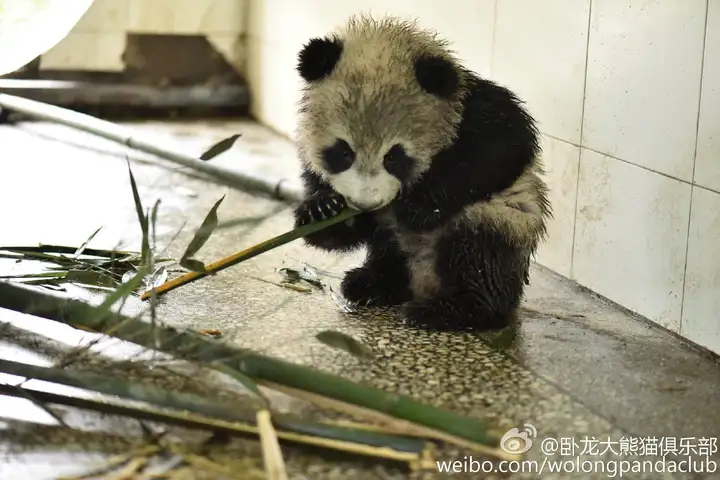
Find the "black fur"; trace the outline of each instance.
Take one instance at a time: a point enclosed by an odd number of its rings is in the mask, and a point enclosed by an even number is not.
[[[415,163],[414,159],[408,155],[402,145],[396,144],[385,154],[383,163],[386,170],[400,180],[401,182],[406,183],[412,172],[412,169]]]
[[[336,174],[346,170],[351,167],[355,159],[355,154],[349,145],[344,140],[338,139],[333,145],[323,150],[322,154],[325,168],[330,172]]]
[[[412,300],[412,294],[409,288],[410,278],[407,266],[408,259],[401,251],[392,233],[384,229],[376,228],[373,236],[368,245],[368,252],[364,265],[347,272],[340,287],[343,295],[348,301],[367,306],[389,306],[398,305]]]
[[[539,150],[538,135],[534,121],[525,110],[515,95],[505,88],[473,75],[468,94],[464,100],[464,115],[458,129],[458,136],[453,145],[442,151],[433,159],[432,166],[412,188],[405,189],[403,194],[393,203],[393,208],[402,226],[414,231],[428,230],[437,227],[455,215],[466,205],[488,198],[493,194],[508,188],[530,164]]]
[[[441,330],[486,329],[497,329],[507,326],[522,297],[525,282],[526,264],[520,251],[498,232],[486,227],[472,229],[461,227],[455,231],[449,232],[440,239],[437,249],[436,270],[442,285],[441,291],[430,299],[413,301],[404,306],[404,312],[410,325],[420,327],[430,327]]]
[[[491,195],[509,188],[531,163],[538,152],[538,135],[533,121],[513,94],[503,87],[470,74],[468,93],[464,100],[464,111],[457,138],[453,145],[436,155],[429,170],[416,182],[406,185],[401,196],[388,206],[397,222],[399,230],[392,232],[381,229],[372,212],[359,214],[352,225],[344,224],[329,228],[305,239],[309,244],[329,250],[348,251],[363,245],[369,246],[365,265],[348,273],[342,284],[342,293],[350,300],[361,304],[380,305],[401,305],[408,321],[413,326],[437,329],[495,329],[508,324],[521,300],[528,273],[530,252],[523,250],[500,232],[487,227],[461,225],[443,232],[437,243],[435,272],[441,283],[440,293],[429,299],[413,299],[410,289],[409,260],[398,246],[398,235],[428,231],[443,225],[468,205],[488,200]],[[306,171],[303,177],[309,195],[321,195],[331,198],[331,187],[312,172]],[[317,200],[312,196],[296,212],[296,225],[303,224],[303,212]]]
[[[308,82],[314,82],[322,79],[331,74],[340,58],[342,54],[343,48],[342,42],[338,39],[320,38],[313,38],[300,50],[297,69],[301,77]]]
[[[377,225],[371,214],[361,213],[348,221],[342,222],[307,236],[303,239],[310,245],[327,250],[337,250],[343,252],[351,251],[369,242],[375,233]],[[318,221],[316,217],[319,213],[314,214],[311,212],[334,212],[333,215],[339,213],[345,206],[345,199],[334,191],[331,187],[316,174],[306,169],[302,174],[302,180],[305,185],[306,199],[294,212],[296,228],[314,221]]]
[[[440,57],[430,56],[422,56],[416,60],[414,68],[416,78],[420,86],[427,92],[442,98],[450,98],[457,92],[460,84],[460,77],[454,65],[449,61]]]

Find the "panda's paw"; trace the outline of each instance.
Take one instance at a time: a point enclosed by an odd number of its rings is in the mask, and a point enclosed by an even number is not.
[[[469,317],[468,312],[464,311],[463,305],[459,305],[453,302],[451,298],[443,296],[421,300],[416,300],[405,305],[403,309],[406,324],[411,327],[432,330],[449,331],[466,330],[471,329],[471,325],[472,321]]]
[[[401,304],[408,299],[402,289],[400,284],[380,281],[381,277],[371,270],[365,267],[359,267],[351,270],[347,272],[341,284],[341,293],[345,299],[359,306],[374,307],[387,307]]]
[[[306,199],[295,211],[295,228],[312,223],[322,221],[335,216],[339,213],[347,206],[344,197],[332,191],[321,191]]]
[[[411,327],[430,330],[459,332],[464,331],[488,331],[500,329],[506,327],[511,319],[511,315],[487,310],[475,295],[470,293],[457,292],[453,290],[430,298],[410,302],[404,306],[403,311],[406,324]]]

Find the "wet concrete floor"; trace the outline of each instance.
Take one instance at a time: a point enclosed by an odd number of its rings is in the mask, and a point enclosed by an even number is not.
[[[501,432],[531,424],[537,433],[526,459],[543,462],[542,439],[551,437],[564,444],[574,438],[572,456],[553,456],[557,460],[603,461],[607,472],[572,471],[569,466],[557,473],[456,473],[456,478],[619,478],[609,472],[622,461],[657,461],[662,456],[621,453],[622,447],[639,442],[668,445],[673,441],[692,445],[720,434],[720,366],[717,359],[541,267],[535,265],[518,326],[499,333],[474,335],[424,332],[406,328],[395,311],[342,313],[331,297],[320,292],[302,293],[267,283],[281,280],[278,267],[302,268],[304,263],[331,273],[327,279],[336,287],[344,270],[362,261],[362,252],[348,256],[320,254],[297,241],[169,293],[160,301],[159,318],[173,325],[222,331],[225,341],[334,373],[378,388],[389,389],[482,419]],[[292,228],[291,206],[191,179],[156,159],[91,135],[57,125],[35,122],[0,127],[0,245],[81,244],[97,227],[104,226],[90,245],[99,248],[139,248],[139,231],[124,158],[128,153],[145,207],[161,199],[157,241],[172,257],[180,256],[210,207],[225,193],[226,197],[218,212],[221,222],[242,217],[267,216],[256,225],[218,230],[196,257],[209,263]],[[67,408],[62,410],[76,430],[64,428],[29,400],[0,398],[0,439],[4,449],[0,464],[0,478],[47,479],[87,469],[105,455],[125,452],[131,444],[140,442],[138,423]],[[234,148],[211,161],[227,168],[250,168],[296,180],[298,171],[292,144],[252,122],[198,122],[140,122],[131,127],[175,149],[199,156],[212,143],[235,133],[243,133]],[[94,335],[0,309],[0,357],[39,364],[59,357],[67,348],[92,339]],[[393,467],[344,459],[331,460],[289,447],[283,450],[291,478],[446,478],[436,471],[410,474]],[[313,335],[327,329],[342,331],[369,345],[377,355],[374,361],[363,361],[318,342]],[[126,365],[117,374],[143,377],[171,389],[203,390],[215,387],[159,368],[128,370]],[[248,454],[261,469],[262,461],[257,442],[242,440],[214,450],[215,459],[239,472]],[[622,478],[720,478],[711,474],[652,472],[647,467],[641,472],[626,472]],[[130,358],[137,353],[113,340],[104,340],[94,348],[104,354]],[[0,275],[37,270],[38,266],[0,260]],[[324,415],[287,397],[278,397],[288,410],[307,409],[308,415]],[[98,358],[86,363],[111,376],[114,368]],[[461,460],[468,452],[441,451],[442,460]],[[600,451],[584,451],[593,438]],[[78,289],[73,293],[93,300],[94,296]],[[34,380],[28,386],[50,388]],[[187,478],[206,478],[196,472]],[[184,431],[180,438],[195,438]],[[139,301],[127,308],[139,308]]]

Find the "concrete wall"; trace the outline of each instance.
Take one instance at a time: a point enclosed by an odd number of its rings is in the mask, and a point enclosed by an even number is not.
[[[245,61],[245,50],[246,0],[95,0],[91,7],[66,38],[41,57],[40,69],[68,70],[121,71],[125,68],[121,57],[125,49],[127,33],[205,35],[217,50],[240,71],[244,71]]]
[[[249,0],[247,75],[251,84],[254,113],[260,121],[292,137],[300,82],[294,69],[299,48],[311,37],[324,34],[357,11],[417,17],[423,26],[440,30],[472,69],[513,89],[524,99],[540,124],[555,213],[548,240],[537,261],[669,329],[720,353],[720,68],[720,0],[417,0],[344,0]]]

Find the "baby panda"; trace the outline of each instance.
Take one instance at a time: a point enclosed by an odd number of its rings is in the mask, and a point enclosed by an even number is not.
[[[305,243],[328,251],[345,252],[367,246],[365,264],[346,273],[341,285],[342,294],[348,301],[367,306],[401,306],[407,323],[415,327],[446,330],[489,330],[507,326],[522,299],[529,272],[530,260],[546,233],[546,222],[552,215],[542,172],[538,134],[534,121],[513,93],[463,67],[436,33],[419,28],[416,23],[389,17],[379,20],[362,15],[351,18],[343,28],[325,37],[311,39],[299,52],[297,70],[304,83],[299,111],[297,141],[306,199],[295,211],[295,227],[332,217],[348,206],[361,212],[355,217],[305,237]]]

